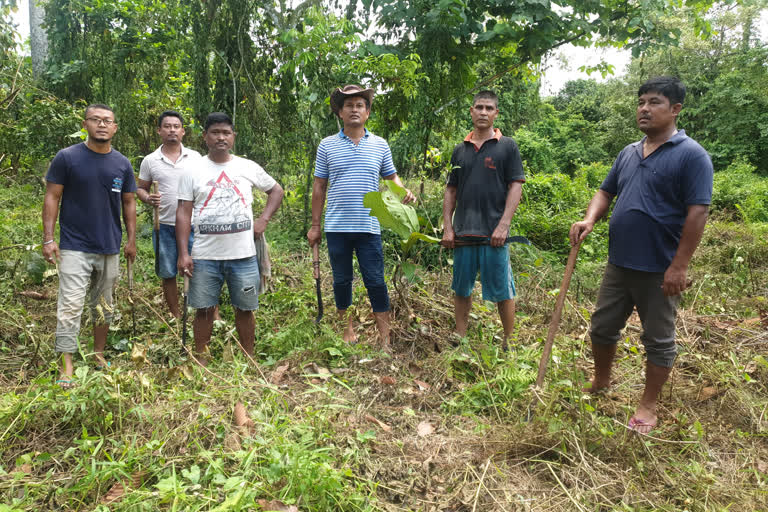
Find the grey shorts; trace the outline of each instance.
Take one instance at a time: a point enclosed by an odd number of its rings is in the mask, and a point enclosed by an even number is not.
[[[90,293],[89,304],[94,325],[104,325],[111,321],[113,309],[113,294],[119,275],[119,254],[107,255],[88,253],[70,250],[60,250],[61,260],[58,271],[59,281],[55,351],[62,353],[77,353],[77,341],[81,323],[81,317],[87,293]]]
[[[669,367],[673,365],[677,352],[675,341],[675,323],[677,306],[680,300],[680,295],[668,297],[664,295],[661,286],[663,282],[664,274],[638,271],[616,266],[608,263],[599,292],[596,310],[592,316],[590,333],[593,344],[617,344],[628,319],[636,307],[642,324],[643,331],[641,338],[645,348],[648,361],[658,366]]]

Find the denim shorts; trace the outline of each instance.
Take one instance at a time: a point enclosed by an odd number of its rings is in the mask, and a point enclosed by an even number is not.
[[[159,266],[158,277],[165,279],[176,277],[177,273],[177,263],[178,255],[175,231],[175,226],[164,224],[159,224],[159,239],[160,251],[158,255],[157,250],[157,245],[153,235],[153,246],[155,253],[159,259]],[[194,228],[190,232],[188,247],[189,254],[192,250]]]
[[[226,282],[229,292],[232,306],[242,311],[252,311],[258,309],[258,293],[260,282],[260,275],[258,263],[256,256],[233,260],[207,260],[197,259],[193,260],[194,265],[193,274],[190,280],[189,299],[189,305],[196,309],[206,309],[218,305],[223,283]]]
[[[513,275],[510,264],[508,244],[501,247],[493,247],[489,245],[456,247],[454,251],[453,276],[452,289],[458,297],[468,297],[472,294],[478,271],[480,272],[483,299],[495,303],[514,298],[516,293]]]

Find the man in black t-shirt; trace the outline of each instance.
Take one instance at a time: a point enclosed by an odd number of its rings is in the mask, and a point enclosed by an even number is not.
[[[513,330],[515,313],[515,288],[506,239],[509,235],[510,223],[521,198],[522,184],[525,180],[519,150],[514,140],[504,136],[492,125],[498,114],[498,97],[491,91],[481,91],[475,95],[470,112],[474,128],[454,150],[451,160],[452,171],[449,176],[444,196],[443,213],[444,226],[443,245],[454,249],[453,279],[456,331],[461,338],[466,335],[472,302],[472,292],[478,271],[481,276],[483,299],[496,303],[504,329],[502,347],[506,348],[508,339]],[[456,246],[456,240],[476,240],[480,245]]]
[[[111,140],[118,129],[114,114],[109,106],[93,103],[86,108],[83,126],[88,132],[87,140],[59,151],[52,162],[46,177],[46,190],[43,209],[43,256],[50,265],[58,262],[59,283],[55,351],[63,354],[63,365],[58,383],[63,389],[74,386],[72,356],[76,351],[82,311],[88,291],[93,320],[94,354],[98,367],[107,366],[103,353],[112,312],[113,292],[119,273],[119,255],[122,238],[121,213],[128,237],[124,249],[126,259],[132,262],[136,255],[135,227],[136,223],[135,182],[132,166],[127,158],[111,147]],[[55,239],[55,227],[58,216],[60,223],[60,239],[58,245]]]

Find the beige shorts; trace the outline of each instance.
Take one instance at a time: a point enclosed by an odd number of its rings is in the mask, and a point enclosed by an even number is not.
[[[86,295],[90,293],[90,305],[93,325],[105,325],[111,321],[113,309],[113,294],[119,275],[119,254],[108,255],[88,253],[70,250],[61,250],[61,260],[59,266],[59,283],[55,351],[61,353],[73,353],[78,351],[77,342]]]

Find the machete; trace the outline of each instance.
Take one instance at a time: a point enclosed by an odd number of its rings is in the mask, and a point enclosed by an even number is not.
[[[454,242],[454,246],[456,247],[475,246],[490,245],[490,237],[474,236],[466,236],[464,237],[457,237]],[[520,243],[526,245],[531,245],[531,242],[525,236],[512,236],[505,239],[504,243]],[[443,245],[442,240],[439,244]]]
[[[319,243],[312,246],[313,260],[312,262],[314,275],[316,286],[316,292],[318,308],[318,314],[314,323],[319,324],[323,316],[323,307],[321,291],[320,276],[319,246]]]
[[[160,263],[160,256],[159,256],[161,248],[160,249],[159,230],[159,213],[158,206],[153,206],[153,238],[155,249],[155,271],[156,275],[159,275]],[[157,195],[158,189],[158,181],[152,181],[152,193]]]

